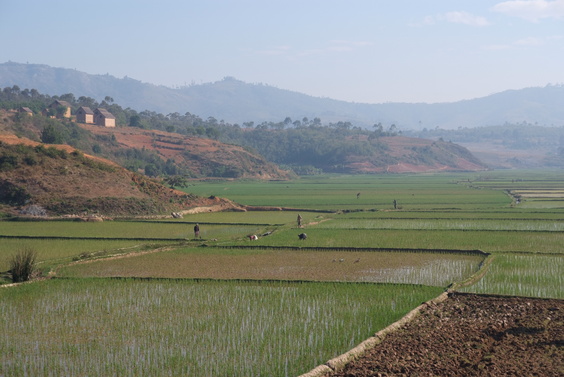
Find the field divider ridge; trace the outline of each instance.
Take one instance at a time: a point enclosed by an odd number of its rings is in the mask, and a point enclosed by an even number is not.
[[[467,254],[474,254],[486,256],[491,254],[477,249],[473,250],[455,249],[433,249],[411,248],[372,248],[364,247],[360,248],[350,247],[310,247],[288,246],[262,246],[258,245],[254,246],[242,245],[230,245],[232,246],[221,245],[215,246],[201,245],[207,247],[211,247],[219,249],[232,249],[255,250],[265,249],[268,250],[290,250],[313,251],[332,251],[355,252],[411,252],[416,253],[420,252],[435,253],[441,253],[458,254],[462,253]]]

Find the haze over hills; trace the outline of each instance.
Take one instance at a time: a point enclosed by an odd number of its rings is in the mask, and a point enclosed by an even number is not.
[[[23,89],[36,89],[40,92],[55,95],[73,93],[76,97],[85,96],[100,100],[108,95],[123,106],[139,111],[147,110],[165,114],[174,113],[184,114],[188,112],[204,118],[211,117],[230,123],[260,122],[279,122],[289,117],[293,120],[320,118],[324,122],[348,121],[357,126],[370,127],[378,123],[386,125],[395,124],[400,130],[442,129],[453,129],[526,122],[543,126],[556,127],[564,126],[564,85],[556,85],[503,91],[486,97],[449,103],[426,104],[422,103],[401,103],[361,104],[311,96],[262,84],[251,84],[229,77],[217,82],[187,86],[175,89],[146,83],[126,77],[120,79],[109,75],[93,75],[66,68],[56,68],[45,65],[8,62],[0,65],[0,88],[16,85]]]

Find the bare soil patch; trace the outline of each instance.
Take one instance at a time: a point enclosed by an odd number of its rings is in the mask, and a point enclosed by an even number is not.
[[[425,308],[420,315],[399,330],[386,336],[383,342],[367,352],[364,356],[346,366],[343,370],[329,374],[324,377],[405,376],[538,376],[548,377],[564,376],[564,300],[493,296],[453,293],[446,301]]]

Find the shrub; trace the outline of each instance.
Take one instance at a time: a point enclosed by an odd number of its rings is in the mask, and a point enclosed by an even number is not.
[[[4,153],[0,156],[0,171],[4,170],[5,171],[13,169],[18,166],[18,157],[16,154]]]
[[[36,251],[30,248],[23,248],[14,255],[10,261],[10,272],[12,280],[15,283],[27,281],[31,279],[33,274],[35,271]]]
[[[6,180],[0,179],[0,203],[3,203],[11,205],[22,205],[26,203],[30,199],[30,195],[25,189],[14,184]]]

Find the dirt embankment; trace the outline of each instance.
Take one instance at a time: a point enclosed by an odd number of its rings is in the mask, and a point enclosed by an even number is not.
[[[382,343],[371,349],[362,357],[346,366],[343,370],[329,374],[324,377],[413,376],[497,376],[528,376],[559,377],[564,375],[564,300],[506,297],[453,293],[446,301],[426,308],[412,321],[399,330],[388,334]]]

